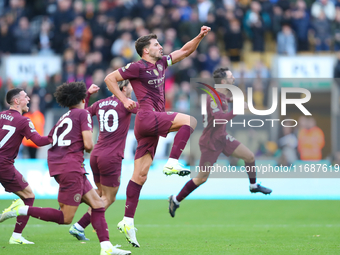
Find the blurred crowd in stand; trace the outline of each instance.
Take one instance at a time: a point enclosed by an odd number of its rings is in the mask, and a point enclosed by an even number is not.
[[[258,1],[242,0],[82,0],[0,0],[0,56],[19,54],[41,55],[48,56],[56,54],[62,56],[62,72],[46,78],[44,84],[39,84],[38,79],[31,83],[14,84],[10,78],[3,80],[0,76],[0,111],[7,107],[4,98],[7,90],[15,86],[24,87],[37,105],[42,116],[48,109],[59,107],[55,101],[53,94],[57,86],[64,82],[75,81],[84,81],[88,87],[93,83],[100,85],[101,91],[90,100],[96,100],[111,95],[104,82],[105,75],[139,58],[134,47],[134,42],[138,37],[154,32],[164,49],[164,54],[168,54],[182,46],[198,34],[202,25],[210,26],[212,30],[192,55],[171,68],[167,69],[165,85],[166,93],[166,109],[182,112],[190,112],[190,77],[209,78],[216,67],[232,67],[239,86],[244,90],[248,87],[253,87],[254,108],[263,109],[267,107],[270,72],[270,65],[262,59],[254,60],[251,65],[245,61],[248,53],[257,53],[264,54],[268,52],[275,54],[294,55],[299,52],[336,51],[340,49],[340,0],[299,0],[295,1],[281,0],[262,0]],[[340,61],[334,74],[338,77],[340,73]]]

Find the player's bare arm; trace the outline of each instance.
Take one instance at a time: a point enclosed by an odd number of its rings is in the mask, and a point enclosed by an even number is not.
[[[131,110],[136,107],[136,103],[133,101],[127,98],[120,90],[117,82],[124,80],[118,70],[117,70],[106,76],[106,77],[104,80],[109,90],[123,103],[125,108],[129,110]]]
[[[172,63],[174,64],[182,60],[192,54],[197,48],[202,39],[206,36],[211,29],[211,28],[206,26],[202,26],[199,35],[195,37],[195,38],[188,42],[179,50],[175,51],[170,54],[172,58]]]
[[[86,131],[82,131],[82,135],[84,144],[85,151],[88,153],[90,153],[92,150],[94,146],[93,143],[92,136],[92,132],[89,130],[84,130]]]

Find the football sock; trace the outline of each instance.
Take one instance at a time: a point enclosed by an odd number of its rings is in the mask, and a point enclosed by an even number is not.
[[[177,201],[176,196],[172,196],[172,200],[173,200],[175,204],[179,205],[181,203]]]
[[[171,158],[175,159],[179,159],[180,156],[182,152],[185,147],[190,136],[194,130],[194,129],[187,125],[183,125],[178,131],[174,139],[174,142],[171,150],[170,157]]]
[[[18,216],[14,231],[15,233],[19,233],[21,234],[27,223],[29,219],[29,216]],[[22,199],[25,205],[28,206],[33,206],[34,200],[34,198],[28,198],[26,199]]]
[[[64,216],[62,211],[51,208],[31,207],[31,205],[28,209],[27,215],[44,221],[53,222],[60,224],[64,224]]]
[[[123,216],[133,218],[138,204],[140,192],[142,187],[142,185],[140,185],[130,180],[127,187],[126,193],[127,199],[126,197],[125,215]]]
[[[109,236],[108,227],[107,223],[105,219],[105,209],[103,206],[102,208],[94,209],[92,209],[91,217],[91,221],[92,225],[96,232],[99,240],[100,242],[109,241]]]
[[[83,229],[81,229],[77,227],[76,228],[81,231],[85,231],[84,230],[91,222],[91,216],[87,211],[83,216],[76,224],[77,224]]]
[[[251,163],[245,163],[245,165],[247,172],[250,183],[251,184],[256,184],[256,174],[255,161]]]
[[[170,158],[169,158],[166,164],[167,165],[174,165],[178,163],[178,159]]]
[[[110,241],[102,241],[104,242],[100,242],[100,245],[102,249],[109,249],[112,245]]]
[[[13,232],[12,235],[12,236],[14,239],[18,239],[23,235],[21,233],[17,233]]]
[[[75,228],[80,231],[84,231],[85,229],[79,224],[78,223],[78,222],[74,224],[74,228]]]
[[[198,187],[193,181],[192,179],[188,181],[176,197],[177,201],[180,202],[184,199],[192,192]]]
[[[253,189],[258,187],[256,183],[254,184],[250,184],[250,189]]]

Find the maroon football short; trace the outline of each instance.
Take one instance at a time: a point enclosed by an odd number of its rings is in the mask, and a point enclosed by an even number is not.
[[[2,164],[0,170],[0,182],[5,189],[5,191],[14,193],[15,192],[23,190],[29,185],[20,172],[11,164]]]
[[[69,172],[53,176],[59,185],[58,202],[62,203],[66,205],[74,206],[78,206],[82,201],[82,197],[93,188],[87,178],[85,174],[77,172]]]
[[[137,113],[135,121],[135,126],[134,131],[138,144],[135,155],[135,160],[142,157],[148,152],[150,153],[152,158],[154,158],[158,142],[159,136],[166,137],[172,125],[172,122],[175,118],[177,114],[176,112],[166,112],[144,111],[142,110]]]
[[[105,186],[112,187],[119,187],[120,183],[121,172],[122,162],[122,158],[120,157],[112,157],[107,155],[95,156],[91,154],[90,161],[91,168],[93,173],[95,183],[99,183]]]
[[[215,164],[218,158],[221,153],[229,157],[241,143],[240,142],[229,135],[233,140],[234,141],[230,141],[229,139],[224,138],[222,142],[226,144],[218,150],[213,151],[203,146],[200,146],[201,154],[200,162],[200,166],[211,166]],[[219,143],[221,142],[220,140]]]

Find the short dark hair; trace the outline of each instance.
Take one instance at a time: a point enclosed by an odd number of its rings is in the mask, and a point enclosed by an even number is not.
[[[128,86],[129,82],[129,80],[122,80],[124,81],[119,81],[118,84],[120,90],[122,91],[124,87]]]
[[[16,88],[9,90],[6,95],[6,100],[9,105],[11,105],[13,102],[13,98],[17,96],[19,94],[20,94],[21,91],[25,91],[21,88]]]
[[[143,50],[145,47],[150,45],[150,40],[153,39],[157,39],[157,35],[152,33],[153,34],[145,35],[147,36],[142,36],[137,39],[135,43],[135,47],[137,52],[140,57],[142,57],[143,53]]]
[[[71,107],[76,105],[80,103],[81,101],[82,100],[86,98],[86,93],[87,91],[86,86],[84,82],[73,82],[69,83],[63,83],[62,85],[58,86],[54,95],[56,97],[56,101],[58,102],[60,106],[65,107]]]
[[[225,67],[226,68],[217,68],[213,73],[213,77],[216,83],[220,83],[222,79],[226,78],[227,74],[226,76],[226,71],[229,71],[229,68]]]

